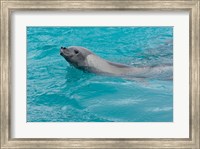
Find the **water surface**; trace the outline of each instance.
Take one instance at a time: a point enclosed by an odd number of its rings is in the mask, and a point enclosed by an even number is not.
[[[27,27],[27,121],[30,122],[173,122],[173,80],[168,80],[152,79],[137,81],[121,78],[104,76],[83,72],[69,65],[59,53],[60,47],[73,45],[86,47],[101,57],[111,61],[138,67],[146,66],[173,65],[173,27]]]

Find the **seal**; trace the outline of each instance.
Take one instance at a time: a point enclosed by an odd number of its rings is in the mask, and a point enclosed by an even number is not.
[[[117,76],[129,78],[156,78],[158,79],[164,77],[165,79],[167,78],[172,79],[173,75],[172,71],[173,67],[171,66],[160,66],[148,67],[150,66],[144,67],[137,67],[129,66],[124,64],[116,63],[106,60],[98,56],[89,50],[83,47],[75,46],[72,46],[68,47],[61,47],[60,50],[60,55],[64,57],[67,62],[73,66],[77,68],[88,72],[105,75],[113,76]]]

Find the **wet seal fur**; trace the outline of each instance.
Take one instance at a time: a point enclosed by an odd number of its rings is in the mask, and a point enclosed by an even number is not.
[[[60,51],[60,55],[62,55],[70,64],[79,69],[90,72],[98,74],[113,76],[119,76],[129,78],[156,78],[158,79],[164,77],[163,79],[170,79],[170,81],[173,77],[173,67],[168,65],[164,66],[144,67],[134,67],[122,64],[111,62],[104,59],[98,56],[87,49],[83,47],[76,46],[72,46],[70,47],[61,47]]]

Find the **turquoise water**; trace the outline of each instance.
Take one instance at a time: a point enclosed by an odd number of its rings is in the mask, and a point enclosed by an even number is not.
[[[27,121],[30,122],[173,122],[173,80],[167,80],[145,79],[141,81],[137,81],[120,78],[104,76],[83,72],[69,65],[59,53],[61,46],[82,46],[87,48],[99,56],[111,61],[139,67],[146,66],[173,65],[173,27],[27,27]]]

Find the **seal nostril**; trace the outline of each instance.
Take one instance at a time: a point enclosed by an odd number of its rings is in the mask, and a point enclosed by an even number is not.
[[[63,48],[62,46],[61,49]]]
[[[63,49],[66,49],[66,47],[63,47]]]

